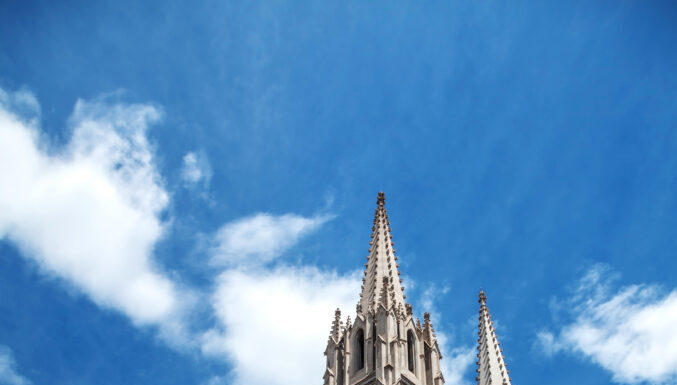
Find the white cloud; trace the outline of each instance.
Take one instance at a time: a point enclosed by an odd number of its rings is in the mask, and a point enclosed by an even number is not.
[[[195,185],[201,182],[204,187],[208,187],[212,174],[211,166],[205,154],[193,152],[188,152],[183,158],[183,165],[181,171],[182,178],[187,185]]]
[[[227,224],[220,228],[216,235],[212,258],[214,262],[224,264],[255,264],[269,262],[296,244],[301,237],[318,228],[333,217],[327,216],[317,216],[309,218],[291,214],[276,216],[264,213],[260,213]]]
[[[292,247],[304,236],[315,230],[332,217],[327,215],[308,218],[291,214],[278,216],[260,213],[224,225],[215,235],[214,260],[227,266],[218,278],[210,301],[218,323],[202,335],[202,352],[207,355],[223,358],[233,366],[232,374],[236,384],[252,384],[281,385],[321,382],[325,363],[323,355],[335,309],[341,307],[345,316],[353,313],[362,278],[358,271],[345,275],[320,270],[311,266],[282,266],[272,267],[265,265]],[[222,377],[215,377],[210,380],[215,383],[230,382]],[[299,363],[303,363],[303,369],[299,370]]]
[[[470,368],[475,364],[476,355],[477,351],[475,347],[462,347],[449,350],[449,354],[443,356],[441,363],[441,368],[447,385],[451,385],[472,384],[470,380],[474,377],[468,373]],[[438,335],[438,344],[440,339],[440,335]]]
[[[122,311],[138,324],[159,323],[176,314],[180,301],[176,285],[165,276],[152,258],[153,247],[162,235],[164,225],[159,217],[169,200],[153,162],[153,154],[145,135],[148,125],[159,120],[162,113],[154,106],[139,104],[114,104],[101,100],[88,101],[78,100],[69,122],[73,135],[62,149],[48,148],[45,138],[40,136],[36,120],[29,121],[11,111],[16,104],[29,105],[35,111],[40,109],[35,99],[23,94],[16,97],[3,91],[0,95],[0,216],[0,237],[15,242],[25,256],[37,262],[44,272],[59,277],[88,295],[99,305]]]
[[[32,382],[18,373],[16,368],[16,364],[10,349],[4,346],[0,345],[0,384],[11,385],[28,385]]]
[[[608,272],[604,267],[596,266],[582,279],[573,297],[565,303],[574,317],[573,322],[562,326],[557,333],[545,331],[538,334],[538,341],[547,355],[563,350],[583,355],[612,373],[614,382],[631,384],[645,382],[657,384],[673,384],[677,382],[677,334],[674,329],[677,324],[677,289],[665,294],[660,287],[653,285],[630,285],[613,292],[608,277]]]
[[[441,319],[435,305],[437,300],[448,293],[450,289],[448,286],[444,286],[440,287],[437,285],[432,284],[428,284],[423,291],[418,301],[418,304],[424,312],[428,312],[432,314],[436,314],[435,319],[437,323]],[[408,284],[408,286],[411,287],[413,282]]]
[[[212,297],[212,303],[222,328],[211,330],[203,335],[203,350],[205,354],[226,357],[234,366],[234,372],[237,384],[293,385],[319,383],[324,372],[325,362],[323,355],[335,309],[339,307],[344,311],[344,315],[353,313],[361,280],[359,274],[342,275],[321,271],[311,267],[280,267],[273,270],[228,270],[219,277],[217,288]]]

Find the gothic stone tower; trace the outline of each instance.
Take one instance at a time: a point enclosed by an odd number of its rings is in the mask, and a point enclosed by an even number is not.
[[[386,210],[384,193],[379,191],[372,230],[369,253],[365,267],[362,289],[356,311],[356,318],[352,325],[349,316],[345,326],[341,323],[341,311],[337,309],[325,353],[327,360],[323,385],[444,385],[444,380],[440,368],[441,355],[429,314],[425,312],[423,325],[413,317],[411,305],[405,302],[404,288],[401,284],[400,274]]]

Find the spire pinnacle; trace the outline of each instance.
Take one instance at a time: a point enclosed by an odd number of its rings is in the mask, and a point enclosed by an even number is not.
[[[489,310],[486,304],[487,298],[483,290],[480,290],[478,303],[480,303],[479,317],[478,346],[477,362],[478,368],[476,369],[477,375],[476,380],[478,385],[511,385],[511,379],[500,346]]]
[[[335,312],[335,318],[332,324],[330,335],[331,338],[338,342],[339,338],[341,337],[342,331],[341,312],[339,308],[337,308]]]
[[[424,313],[424,317],[423,332],[424,338],[429,344],[433,345],[436,341],[436,335],[434,329],[434,328],[430,319],[430,314],[427,312]]]
[[[369,244],[367,260],[365,267],[362,290],[359,303],[357,308],[360,313],[364,313],[375,310],[375,306],[379,303],[385,303],[398,309],[404,309],[404,287],[401,286],[399,266],[395,252],[388,215],[385,205],[385,195],[382,191],[377,196],[377,206],[375,210],[371,238]],[[381,298],[386,295],[390,298]]]

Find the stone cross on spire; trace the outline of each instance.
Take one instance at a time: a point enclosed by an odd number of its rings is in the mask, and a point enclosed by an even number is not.
[[[479,294],[480,311],[479,312],[479,320],[477,366],[476,370],[477,374],[476,380],[478,385],[511,385],[511,381],[509,374],[495,330],[486,302],[487,297],[482,289]]]
[[[377,198],[377,205],[375,212],[369,249],[363,278],[362,291],[357,308],[358,314],[366,314],[369,310],[374,311],[376,305],[380,302],[387,302],[404,313],[404,301],[406,297],[403,293],[404,289],[401,284],[400,274],[391,233],[388,216],[385,206],[385,196],[384,192],[379,192]],[[391,298],[380,298],[386,294]]]

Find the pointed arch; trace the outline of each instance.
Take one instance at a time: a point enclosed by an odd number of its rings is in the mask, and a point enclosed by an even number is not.
[[[415,371],[415,347],[416,339],[412,330],[408,330],[407,335],[407,356],[408,368],[413,374]]]
[[[360,370],[364,368],[365,347],[365,343],[364,332],[362,328],[359,328],[356,333],[354,349],[355,351],[355,370]]]

